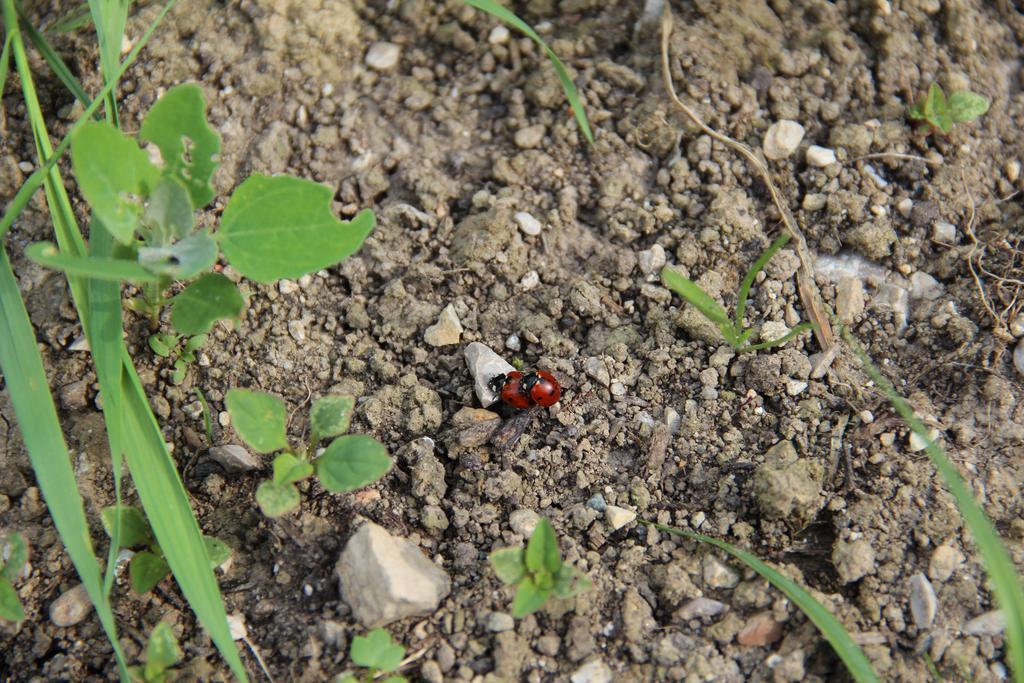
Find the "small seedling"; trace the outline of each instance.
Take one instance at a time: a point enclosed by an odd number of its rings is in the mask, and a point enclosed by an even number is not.
[[[273,462],[273,478],[259,485],[255,499],[267,517],[278,517],[296,508],[301,500],[296,484],[316,473],[324,489],[333,492],[350,492],[368,485],[383,477],[393,466],[385,446],[370,436],[358,434],[347,435],[356,401],[352,396],[326,396],[314,401],[310,415],[311,439],[304,447],[294,449],[289,445],[286,433],[286,406],[282,399],[270,393],[234,388],[227,393],[226,402],[232,425],[243,440],[258,453],[278,453]],[[315,453],[320,441],[329,438],[335,438],[319,455]]]
[[[988,99],[981,95],[966,90],[954,92],[947,98],[943,90],[938,84],[933,82],[924,96],[908,109],[908,116],[913,120],[923,121],[946,134],[950,133],[954,123],[972,121],[988,111],[990,104]]]
[[[167,622],[161,621],[155,626],[150,635],[147,642],[145,662],[144,666],[134,666],[129,669],[129,673],[132,683],[166,683],[175,679],[175,673],[171,668],[181,661],[182,654],[171,627]]]
[[[16,532],[10,532],[0,537],[0,619],[15,622],[19,622],[25,619],[25,614],[14,584],[26,563],[28,558],[28,549],[24,537]]]
[[[172,380],[175,385],[179,385],[184,380],[189,366],[196,361],[195,353],[207,340],[208,335],[202,334],[188,337],[172,333],[158,333],[151,335],[148,339],[148,343],[151,349],[156,355],[166,358],[176,355]]]
[[[350,658],[353,663],[368,670],[364,676],[358,677],[351,673],[340,679],[339,683],[369,683],[380,678],[382,674],[392,674],[383,678],[383,683],[405,683],[407,679],[400,675],[391,673],[398,669],[405,655],[405,648],[395,643],[388,632],[381,627],[368,633],[365,637],[357,636],[353,639],[350,649]]]
[[[491,553],[489,559],[499,579],[505,584],[517,587],[513,605],[512,616],[520,618],[532,613],[543,607],[550,597],[568,598],[589,589],[592,585],[589,578],[568,564],[563,563],[554,531],[547,519],[541,517],[525,549],[521,547],[500,549]]]
[[[776,339],[754,344],[745,344],[756,328],[743,328],[743,321],[748,296],[754,280],[775,253],[791,239],[787,233],[778,238],[763,252],[750,269],[742,282],[738,293],[734,319],[730,319],[725,309],[695,283],[666,266],[661,273],[663,284],[685,299],[713,323],[717,325],[726,341],[739,353],[775,347],[783,344],[804,331],[812,328],[812,324],[808,322],[798,324],[783,336]]]
[[[147,521],[141,511],[133,507],[122,505],[105,507],[101,513],[101,520],[107,535],[113,539],[116,525],[120,525],[120,547],[129,549],[146,548],[133,553],[129,565],[129,577],[133,592],[140,595],[147,593],[172,571]],[[231,557],[231,548],[217,538],[203,535],[208,557],[213,568],[219,567]]]
[[[366,209],[350,221],[337,220],[332,211],[333,189],[297,177],[252,175],[239,185],[225,205],[217,232],[196,224],[194,212],[204,207],[215,197],[211,179],[219,163],[220,136],[208,125],[201,88],[193,83],[173,87],[153,105],[140,127],[138,140],[103,122],[90,121],[80,127],[71,139],[71,163],[81,192],[92,209],[90,256],[64,253],[48,242],[34,243],[25,250],[28,257],[40,264],[87,278],[130,282],[140,287],[143,295],[125,302],[127,308],[148,316],[155,329],[163,306],[170,304],[170,321],[177,334],[158,341],[153,347],[175,348],[178,337],[187,338],[179,361],[199,348],[194,340],[207,333],[217,320],[240,320],[246,300],[234,282],[223,273],[210,271],[222,255],[239,274],[264,284],[283,278],[295,278],[334,265],[356,251],[374,227],[374,214]],[[165,293],[175,281],[188,283],[181,292],[168,299]],[[159,151],[160,164],[154,163],[140,141]],[[184,375],[176,363],[176,375]]]

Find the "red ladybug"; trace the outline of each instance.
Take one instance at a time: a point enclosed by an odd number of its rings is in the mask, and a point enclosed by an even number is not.
[[[550,407],[560,400],[561,388],[556,378],[549,372],[540,370],[525,373],[514,371],[504,374],[498,375],[491,380],[491,385],[495,392],[499,394],[502,401],[511,406],[518,409],[525,409],[533,406]]]

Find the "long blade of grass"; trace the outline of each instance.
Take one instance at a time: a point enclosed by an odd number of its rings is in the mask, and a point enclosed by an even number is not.
[[[73,31],[90,24],[92,20],[89,7],[86,2],[71,10],[65,15],[44,28],[44,33],[53,34],[59,34]]]
[[[977,545],[993,585],[996,600],[1005,617],[1008,648],[1007,659],[1016,681],[1024,681],[1024,585],[994,527],[943,450],[930,438],[928,429],[915,414],[911,407],[873,363],[845,326],[842,330],[843,338],[855,352],[868,376],[876,383],[910,429],[926,442],[926,451],[956,502],[958,509],[966,522]]]
[[[809,322],[801,322],[781,337],[767,341],[745,346],[739,349],[740,353],[771,348],[785,343],[799,334],[805,331],[813,328],[813,324]]]
[[[128,681],[127,665],[117,635],[114,617],[102,584],[99,564],[92,545],[82,499],[76,484],[68,449],[64,441],[33,330],[5,250],[0,248],[0,365],[35,476],[59,535],[96,610],[97,615],[114,651],[122,679]]]
[[[573,113],[584,135],[592,145],[594,141],[592,132],[576,87],[562,62],[530,25],[525,22],[510,10],[493,0],[463,0],[468,4],[489,14],[515,28],[530,38],[543,49],[553,66],[568,100]]]
[[[91,100],[79,82],[71,72],[67,65],[46,39],[29,21],[22,6],[19,2],[16,7],[22,21],[22,25],[31,42],[47,62],[55,74],[74,96],[86,107],[90,104]]]
[[[137,263],[123,259],[90,256],[82,257],[61,253],[54,245],[48,242],[39,242],[29,245],[25,250],[25,255],[35,262],[52,269],[85,278],[116,282],[127,281],[135,283],[158,282],[160,278]]]
[[[0,53],[0,95],[2,95],[9,72],[9,67],[11,43],[13,35],[10,31],[6,34],[2,53]]]
[[[0,237],[6,234],[20,214],[28,204],[35,192],[43,185],[51,170],[70,146],[71,137],[86,121],[90,120],[106,98],[114,89],[118,80],[127,70],[147,43],[157,28],[178,0],[169,0],[162,10],[125,59],[116,73],[116,78],[109,80],[83,114],[70,128],[54,152],[46,157],[44,162],[26,180],[18,191],[0,220]],[[15,34],[8,27],[8,39]]]
[[[708,319],[719,326],[732,324],[725,309],[693,282],[670,268],[666,267],[661,271],[661,277],[663,284],[672,290],[696,308]]]
[[[116,76],[119,66],[119,59],[130,0],[88,0],[99,43],[101,72],[107,84],[113,83],[114,87],[105,98],[105,109],[108,121],[119,127],[116,93],[116,86],[120,76]]]
[[[721,540],[686,530],[644,520],[640,520],[644,523],[664,532],[698,541],[721,549],[744,563],[767,580],[796,604],[820,631],[846,666],[849,672],[858,683],[876,683],[878,679],[867,657],[838,620],[804,588],[752,554]]]
[[[742,329],[747,299],[754,280],[757,275],[774,255],[778,251],[791,239],[790,234],[785,233],[772,242],[766,251],[762,253],[748,271],[740,287],[736,304],[735,326]]]

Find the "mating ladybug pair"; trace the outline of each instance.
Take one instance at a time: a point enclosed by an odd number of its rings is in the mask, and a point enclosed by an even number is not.
[[[549,407],[557,403],[561,395],[561,388],[559,383],[551,373],[542,370],[525,372],[513,371],[506,374],[499,374],[490,380],[490,385],[493,391],[499,394],[503,402],[517,409],[526,409],[534,406]]]

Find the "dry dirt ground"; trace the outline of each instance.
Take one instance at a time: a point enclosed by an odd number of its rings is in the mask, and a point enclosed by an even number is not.
[[[824,377],[811,377],[815,340],[807,333],[780,349],[736,355],[703,320],[660,285],[656,272],[664,259],[731,306],[744,271],[782,227],[762,182],[736,153],[696,130],[667,100],[660,76],[657,24],[637,1],[537,0],[513,3],[571,67],[597,135],[591,147],[578,132],[550,66],[534,45],[459,2],[328,0],[181,1],[120,89],[124,126],[131,131],[163,90],[184,80],[201,83],[224,149],[215,185],[223,197],[250,173],[292,173],[333,186],[341,216],[372,206],[379,225],[357,256],[302,281],[256,286],[240,329],[218,328],[181,386],[171,383],[172,367],[147,349],[145,325],[129,319],[129,342],[204,529],[235,548],[234,562],[220,578],[229,612],[241,614],[276,681],[323,681],[346,669],[349,639],[363,632],[340,597],[333,565],[358,519],[369,519],[414,542],[450,574],[454,588],[434,614],[389,628],[417,659],[404,673],[421,680],[565,680],[586,665],[578,680],[818,681],[847,676],[835,656],[798,609],[754,574],[705,549],[634,524],[613,531],[600,510],[610,504],[748,548],[812,589],[855,635],[884,681],[928,681],[927,653],[946,680],[1004,680],[1004,644],[979,556],[933,467],[846,351]],[[675,3],[671,66],[680,94],[714,127],[758,149],[770,124],[788,118],[806,128],[798,150],[769,166],[818,261],[817,283],[827,306],[846,315],[853,333],[932,427],[996,525],[1019,568],[1024,562],[1024,376],[1012,366],[1024,285],[1021,188],[1024,16],[1007,0],[698,0]],[[276,523],[261,517],[252,497],[265,472],[227,473],[209,459],[193,392],[200,387],[219,415],[226,391],[237,385],[281,393],[294,409],[291,431],[301,436],[304,403],[332,391],[360,397],[354,429],[383,439],[397,459],[391,475],[357,495],[333,495],[308,485],[301,511]],[[20,587],[30,619],[0,632],[0,678],[7,680],[114,680],[117,671],[96,618],[60,629],[47,618],[50,602],[78,582],[38,495],[6,395],[0,398],[0,525],[24,532],[33,548],[31,573]],[[87,354],[70,349],[81,333],[62,280],[23,259],[22,246],[48,233],[41,201],[28,210],[7,242],[33,317],[92,520],[112,496],[95,378]],[[465,407],[477,407],[461,351],[472,340],[567,378],[564,400],[535,421],[513,449],[464,445]],[[552,520],[566,557],[594,580],[593,591],[508,625],[511,597],[486,564],[490,550],[521,542],[534,512]],[[156,620],[170,620],[184,645],[186,678],[221,679],[226,671],[171,580],[141,599],[121,585],[116,607],[127,653],[135,659]],[[753,289],[747,320],[775,334],[807,317],[796,291],[797,253],[787,248],[772,261]],[[992,100],[990,113],[943,136],[910,126],[905,107],[935,79],[950,91],[969,88]],[[0,198],[12,197],[34,155],[16,82],[3,96]],[[99,89],[93,35],[85,29],[56,43],[92,93]],[[63,134],[78,109],[38,60],[42,100],[55,135]],[[431,347],[423,333],[451,303],[464,329],[459,344]],[[367,47],[378,40],[401,46],[398,63],[382,72],[364,64]],[[146,2],[134,8],[128,37],[137,38],[159,8]],[[806,160],[810,144],[835,150],[837,161],[819,168]],[[520,230],[514,214],[528,212],[542,225],[538,235]],[[232,430],[216,425],[213,445],[239,443]],[[43,24],[59,14],[42,3],[30,13]]]

